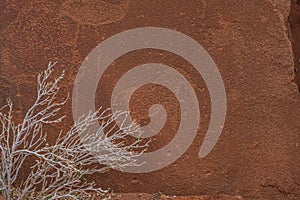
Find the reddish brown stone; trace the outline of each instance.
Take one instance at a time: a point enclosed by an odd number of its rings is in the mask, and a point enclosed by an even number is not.
[[[293,46],[294,54],[295,67],[296,81],[298,85],[300,92],[300,1],[294,0],[292,2],[292,4],[290,16],[291,32],[292,36],[291,38]]]
[[[129,4],[129,0],[120,0],[116,1],[112,0],[105,1],[101,0],[97,1],[89,0],[79,0],[75,1],[71,0],[63,1],[60,11],[61,16],[67,16],[71,18],[75,21],[82,24],[97,25],[107,24],[116,22],[124,18],[127,12]]]
[[[221,195],[211,196],[168,196],[161,194],[155,194],[135,193],[129,193],[127,194],[114,194],[111,196],[111,200],[243,200],[243,198],[238,196]]]
[[[222,1],[211,0],[169,1],[152,0],[148,1],[130,0],[128,10],[118,11],[118,17],[113,9],[109,8],[105,19],[90,18],[98,10],[86,5],[92,1],[83,1],[85,14],[73,13],[70,1],[50,0],[42,1],[16,0],[16,1],[0,1],[1,13],[0,43],[1,103],[7,97],[11,96],[20,116],[24,115],[25,110],[33,103],[34,81],[33,77],[46,66],[49,60],[59,60],[58,71],[66,69],[66,77],[63,83],[62,91],[71,93],[75,77],[81,64],[90,51],[102,41],[115,34],[128,29],[147,26],[164,27],[179,31],[197,40],[209,53],[217,64],[225,84],[228,101],[228,111],[225,127],[220,139],[211,153],[203,159],[198,158],[199,148],[209,124],[210,106],[209,96],[204,82],[189,63],[169,53],[155,50],[132,52],[117,59],[105,73],[99,84],[97,95],[97,106],[109,107],[112,88],[121,75],[138,64],[152,62],[161,62],[178,70],[191,82],[201,105],[202,112],[199,132],[193,144],[183,156],[169,167],[148,174],[129,174],[112,170],[106,174],[97,174],[92,177],[100,186],[110,188],[117,192],[140,192],[155,193],[159,191],[171,195],[207,195],[228,194],[234,196],[240,196],[246,199],[300,199],[300,158],[299,154],[300,110],[300,96],[294,83],[293,56],[287,25],[287,18],[289,11],[289,1],[280,0]],[[161,101],[168,106],[167,111],[170,117],[162,133],[154,137],[151,150],[164,146],[174,135],[179,124],[178,101],[162,87],[148,86],[154,92],[150,94],[141,88],[131,102],[132,111],[136,116],[138,121],[147,121],[147,108],[153,103]],[[67,121],[59,127],[65,130],[73,123],[70,100],[63,112],[67,114]],[[24,179],[28,173],[28,163],[20,174]],[[145,94],[149,95],[149,99],[142,99]],[[83,7],[74,6],[79,10]]]

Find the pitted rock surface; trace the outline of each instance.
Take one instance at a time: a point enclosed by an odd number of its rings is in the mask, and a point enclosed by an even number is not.
[[[300,130],[300,97],[294,79],[294,61],[288,26],[288,15],[290,11],[290,2],[283,0],[220,1],[212,0],[168,1],[153,0],[149,1],[132,0],[112,1],[75,1],[47,0],[43,1],[15,0],[16,1],[0,1],[1,15],[0,42],[1,46],[0,58],[0,92],[2,105],[7,97],[12,97],[18,121],[34,101],[35,81],[36,74],[45,68],[49,61],[58,61],[57,73],[66,69],[66,77],[62,84],[62,94],[72,93],[73,84],[80,65],[91,50],[104,40],[115,34],[129,29],[148,26],[169,28],[184,33],[199,42],[211,56],[220,70],[227,92],[228,110],[224,130],[216,146],[208,156],[200,160],[198,156],[199,148],[208,127],[210,116],[210,101],[206,86],[200,75],[196,73],[191,64],[179,57],[167,52],[156,50],[142,50],[129,53],[117,59],[105,73],[98,86],[96,102],[98,106],[110,107],[110,97],[115,83],[126,71],[140,64],[151,62],[159,62],[174,68],[184,75],[193,86],[198,98],[201,110],[200,128],[193,144],[183,156],[171,165],[158,171],[144,174],[130,174],[112,170],[104,174],[96,174],[91,177],[99,186],[111,188],[114,192],[131,193],[155,193],[159,191],[168,195],[210,195],[227,194],[233,196],[240,196],[246,199],[300,199],[300,158],[299,154]],[[149,85],[137,91],[131,102],[131,109],[138,122],[147,119],[147,110],[153,103],[162,102],[167,106],[168,119],[163,131],[154,137],[149,150],[154,150],[166,145],[175,134],[179,124],[179,103],[166,88]],[[48,140],[53,141],[60,128],[66,130],[73,124],[71,100],[62,111],[68,116],[63,124],[50,128]],[[20,174],[24,179],[28,173],[28,162]],[[150,98],[142,99],[147,94]]]

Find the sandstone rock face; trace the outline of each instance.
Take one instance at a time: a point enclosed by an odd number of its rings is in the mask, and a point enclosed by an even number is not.
[[[292,1],[292,5],[291,9],[290,18],[291,29],[292,37],[292,41],[294,52],[295,58],[294,56],[295,64],[296,82],[297,82],[299,89],[300,92],[300,1],[296,0],[297,1]]]
[[[98,25],[102,24],[106,24],[116,22],[124,18],[127,12],[129,1],[127,0],[115,1],[117,2],[111,1],[97,1],[85,0],[73,1],[65,1],[60,9],[62,16],[65,15],[71,18],[75,21],[82,24]]]
[[[294,71],[293,54],[287,26],[287,19],[290,5],[289,1],[279,0],[226,1],[206,0],[174,1],[140,1],[136,0],[122,1],[100,1],[94,5],[91,1],[37,1],[17,0],[12,2],[8,1],[1,1],[0,6],[3,11],[1,17],[0,92],[2,105],[7,97],[11,97],[17,110],[16,115],[21,118],[26,110],[33,102],[33,93],[35,89],[35,75],[45,67],[49,60],[57,60],[59,64],[58,71],[66,69],[66,76],[61,91],[71,93],[76,75],[82,62],[97,45],[111,36],[126,30],[141,27],[157,27],[168,28],[186,34],[201,44],[216,63],[224,82],[227,98],[227,116],[223,131],[216,146],[206,157],[199,159],[199,149],[210,123],[211,103],[207,87],[201,76],[190,63],[180,57],[169,52],[153,49],[143,49],[128,53],[115,60],[104,73],[97,88],[96,106],[110,107],[110,99],[114,86],[124,73],[138,65],[151,62],[162,63],[175,69],[185,76],[193,87],[200,105],[201,115],[198,133],[192,145],[177,161],[162,169],[153,172],[136,174],[112,170],[105,174],[97,174],[92,177],[100,186],[112,188],[115,192],[131,193],[136,192],[155,193],[159,191],[171,195],[210,195],[227,194],[233,196],[239,196],[245,199],[300,199],[300,161],[299,157],[300,127],[300,95],[294,82]],[[139,88],[134,94],[130,102],[130,108],[135,119],[139,122],[149,123],[148,109],[154,104],[161,104],[165,106],[168,118],[164,127],[152,140],[149,151],[154,151],[168,144],[180,125],[180,104],[168,89],[157,85],[150,84]],[[66,122],[50,131],[66,130],[73,122],[71,100],[63,111],[67,116]],[[25,178],[27,173],[25,169],[21,174]],[[55,134],[51,134],[50,140],[55,139]]]
[[[225,195],[205,196],[167,196],[162,194],[162,195],[140,193],[129,193],[127,194],[113,194],[111,197],[112,200],[156,200],[242,200],[243,198],[236,196],[236,197]]]

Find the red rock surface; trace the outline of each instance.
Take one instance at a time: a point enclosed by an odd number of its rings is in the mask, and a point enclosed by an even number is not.
[[[294,52],[295,58],[294,56],[295,68],[296,80],[298,84],[298,85],[300,89],[300,1],[296,0],[295,0],[293,1],[292,2],[292,6],[290,16],[290,20],[292,36],[292,41]]]
[[[1,17],[0,42],[1,46],[0,58],[0,104],[4,103],[6,97],[12,97],[17,116],[22,117],[25,111],[33,102],[33,91],[35,91],[35,75],[44,68],[49,60],[58,60],[61,68],[66,70],[66,77],[63,83],[62,91],[71,93],[75,77],[81,64],[90,51],[101,42],[112,35],[128,29],[146,26],[165,27],[185,33],[202,44],[216,62],[225,83],[228,101],[228,111],[225,127],[220,139],[212,152],[202,160],[198,158],[199,147],[209,124],[210,104],[208,92],[205,84],[189,63],[169,53],[154,50],[133,52],[116,60],[105,73],[99,84],[97,95],[97,106],[109,107],[113,85],[124,72],[139,64],[150,62],[161,62],[176,69],[185,75],[193,85],[201,106],[202,112],[200,128],[193,144],[181,158],[167,168],[147,174],[131,174],[113,171],[103,174],[97,174],[91,178],[101,186],[112,188],[115,192],[130,193],[156,193],[160,191],[169,195],[209,195],[228,194],[234,196],[240,196],[246,199],[300,199],[300,158],[299,154],[300,130],[300,96],[294,82],[294,69],[293,54],[287,25],[290,2],[282,0],[220,1],[213,0],[165,1],[154,0],[148,1],[131,0],[127,1],[101,1],[90,7],[92,1],[77,1],[82,6],[76,5],[70,1],[54,0],[39,1],[15,0],[14,1],[0,1]],[[137,122],[147,118],[145,110],[153,102],[163,101],[168,107],[167,111],[170,117],[162,133],[155,137],[151,147],[152,150],[162,147],[171,139],[179,123],[178,102],[164,88],[149,86],[154,92],[150,99],[143,99],[149,88],[141,89],[132,100],[132,110],[137,116]],[[70,100],[63,112],[67,115],[66,123],[49,131],[65,130],[73,123]],[[28,163],[20,174],[24,178],[28,173]],[[54,140],[55,136],[51,134],[50,140]]]
[[[237,196],[235,197],[226,195],[206,196],[177,196],[179,197],[173,196],[168,196],[161,194],[156,194],[136,193],[129,193],[125,194],[119,193],[117,194],[113,194],[110,196],[110,200],[241,200],[244,198]],[[2,196],[0,196],[0,200],[7,200]],[[101,198],[98,199],[101,200]]]
[[[173,196],[168,196],[161,194],[154,194],[136,193],[130,193],[126,194],[116,194],[112,195],[111,200],[241,200],[244,198],[237,196],[222,195],[210,196],[177,196],[179,197]]]

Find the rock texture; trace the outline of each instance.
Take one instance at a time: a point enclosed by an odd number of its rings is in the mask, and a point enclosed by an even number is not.
[[[138,193],[140,194],[134,193],[129,193],[127,194],[114,194],[111,196],[111,200],[241,200],[244,198],[237,196],[236,197],[225,195],[205,196],[177,196],[168,196],[161,194],[152,194]]]
[[[292,0],[292,5],[291,9],[290,18],[291,29],[292,37],[292,41],[294,52],[295,58],[294,56],[295,66],[296,81],[298,85],[300,92],[300,1],[298,0],[294,0],[293,2]]]
[[[63,1],[62,7],[60,8],[60,12],[61,16],[67,16],[71,18],[75,21],[82,24],[97,25],[107,24],[116,22],[124,18],[128,10],[129,0],[112,1],[101,1],[83,0],[71,1],[73,0]]]
[[[167,52],[155,50],[142,50],[129,53],[116,60],[105,73],[99,84],[97,95],[97,106],[109,107],[111,93],[115,83],[125,72],[137,65],[149,62],[159,62],[171,66],[181,72],[193,85],[201,106],[201,122],[198,134],[193,144],[181,158],[167,168],[147,174],[129,174],[112,170],[105,174],[97,174],[91,177],[100,186],[112,188],[115,192],[136,193],[141,192],[152,193],[161,192],[172,195],[211,195],[226,194],[234,196],[240,196],[245,199],[300,199],[300,158],[299,154],[300,130],[300,95],[294,82],[294,71],[293,54],[287,24],[290,2],[285,0],[253,0],[249,1],[235,0],[225,0],[221,2],[216,0],[164,1],[157,0],[145,1],[134,0],[122,1],[95,1],[28,0],[0,1],[1,15],[0,42],[1,46],[0,58],[0,104],[4,103],[6,97],[11,97],[20,120],[26,109],[32,104],[35,87],[35,75],[45,67],[49,60],[59,60],[58,71],[65,69],[67,73],[62,87],[63,93],[71,93],[75,77],[81,64],[90,51],[101,42],[112,35],[128,29],[147,26],[164,27],[179,31],[197,40],[209,53],[216,63],[222,75],[226,89],[228,101],[228,112],[225,126],[220,139],[212,152],[202,160],[198,158],[199,147],[209,125],[210,105],[209,96],[205,83],[188,62]],[[152,103],[161,102],[168,106],[167,111],[170,117],[161,134],[155,136],[150,150],[154,150],[165,145],[176,132],[179,121],[179,110],[178,103],[166,88],[150,86],[140,89],[132,100],[132,112],[136,113],[137,121],[147,118],[146,110]],[[70,101],[63,112],[68,116],[66,122],[60,126],[51,128],[49,132],[66,129],[73,123]],[[20,174],[24,179],[28,173],[28,163]],[[149,94],[149,87],[152,92],[149,99],[144,99],[145,94]],[[56,134],[50,134],[49,140],[53,140]]]

